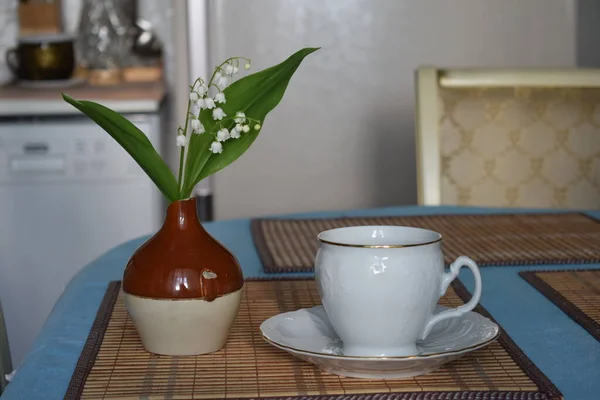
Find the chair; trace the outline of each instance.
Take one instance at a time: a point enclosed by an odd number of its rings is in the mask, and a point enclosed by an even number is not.
[[[5,324],[1,305],[0,303],[0,394],[3,391],[7,383],[5,379],[5,375],[10,373],[12,369],[11,364],[10,354]]]
[[[443,70],[430,67],[420,67],[416,73],[416,137],[418,200],[421,205],[455,205],[592,209],[600,209],[600,69],[538,69],[520,70],[452,69]]]

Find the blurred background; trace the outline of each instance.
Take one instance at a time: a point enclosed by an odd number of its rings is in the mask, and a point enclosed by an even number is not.
[[[0,0],[0,295],[6,320],[20,327],[18,332],[10,332],[13,364],[17,366],[63,288],[80,268],[112,247],[159,229],[166,204],[150,181],[109,136],[59,98],[61,90],[77,98],[96,100],[124,114],[143,130],[175,171],[176,166],[175,129],[184,121],[188,86],[198,76],[208,76],[215,65],[230,56],[244,56],[253,59],[252,73],[279,62],[303,46],[323,49],[307,58],[293,78],[280,106],[267,117],[259,139],[242,158],[195,189],[203,221],[317,211],[417,204],[417,163],[415,147],[415,72],[420,66],[429,65],[441,68],[575,68],[600,66],[600,2],[593,0],[254,0]],[[42,49],[46,56],[35,58]]]

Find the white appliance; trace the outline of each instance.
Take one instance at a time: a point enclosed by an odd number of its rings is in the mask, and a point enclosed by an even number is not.
[[[160,227],[164,208],[160,192],[127,153],[105,132],[84,116],[38,117],[0,119],[0,300],[4,313],[13,365],[16,369],[38,334],[47,317],[67,284],[80,269],[111,248],[128,240],[152,233]],[[159,116],[155,114],[125,115],[146,134],[159,151]]]

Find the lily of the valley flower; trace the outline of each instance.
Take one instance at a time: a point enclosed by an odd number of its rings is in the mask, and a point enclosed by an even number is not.
[[[217,86],[218,86],[222,89],[226,87],[228,81],[226,76],[220,76],[216,81]]]
[[[281,101],[292,75],[306,56],[314,52],[316,48],[303,48],[280,63],[257,74],[251,75],[236,81],[239,75],[246,75],[245,69],[250,69],[253,64],[249,58],[240,56],[229,57],[214,66],[205,76],[196,78],[185,85],[183,98],[185,113],[182,117],[185,122],[175,125],[171,137],[175,135],[176,141],[169,144],[177,146],[178,160],[178,169],[174,174],[148,141],[144,142],[131,138],[131,123],[114,111],[91,102],[81,102],[63,93],[64,100],[104,127],[108,134],[114,138],[144,170],[170,204],[190,198],[197,184],[203,179],[226,167],[243,154],[258,135],[262,119]],[[133,134],[142,135],[139,130]],[[103,125],[104,120],[111,122]]]
[[[229,131],[225,128],[221,129],[217,132],[217,141],[221,142],[225,141],[229,139],[230,135]]]
[[[196,91],[197,92],[199,96],[204,96],[204,95],[207,91],[207,87],[203,84],[201,84],[197,86]]]
[[[205,108],[209,109],[213,109],[215,107],[215,103],[213,99],[209,97],[206,97],[204,100],[205,104]]]
[[[236,114],[235,118],[235,122],[239,124],[244,123],[246,119],[244,113],[238,111]]]
[[[188,142],[186,136],[184,135],[178,135],[176,140],[177,140],[176,144],[178,147],[182,147],[186,146]]]
[[[201,124],[199,120],[200,119],[195,118],[190,120],[190,125],[192,129],[193,130],[197,130]]]
[[[234,139],[238,139],[241,135],[241,127],[238,123],[231,131],[230,134],[230,138]],[[239,126],[239,130],[238,128]]]
[[[200,134],[205,132],[205,129],[203,125],[200,121],[199,119],[192,119],[190,123],[191,123],[191,127],[193,131],[193,133]]]
[[[215,108],[212,113],[213,119],[216,120],[222,120],[226,115],[224,111],[220,108]]]
[[[215,99],[214,99],[216,103],[226,103],[226,101],[225,96],[223,92],[220,92],[215,95]]]
[[[237,57],[227,61],[216,68],[211,80],[207,85],[204,80],[198,78],[191,89],[189,96],[190,106],[188,115],[185,126],[189,126],[193,134],[201,134],[206,133],[206,129],[199,118],[200,111],[205,109],[212,110],[212,119],[219,122],[228,116],[219,105],[226,103],[226,97],[222,90],[227,86],[229,79],[239,72],[239,62],[241,59],[246,60],[245,69],[249,69],[251,65],[250,60],[241,57]],[[226,128],[221,127],[216,132],[211,129],[209,131],[214,140],[209,146],[210,153],[219,154],[223,152],[223,142],[232,139],[239,139],[243,134],[248,132],[252,129],[251,124],[254,123],[254,129],[257,130],[261,127],[259,121],[251,118],[247,118],[244,112],[238,111],[235,115],[234,119],[236,124],[230,131]],[[183,128],[179,128],[176,145],[183,148],[191,143],[185,134],[186,132]],[[214,96],[209,92],[209,88],[215,86]],[[183,158],[184,151],[181,149],[181,153]],[[233,119],[229,116],[227,120]]]
[[[234,66],[228,63],[228,64],[225,65],[224,70],[225,74],[231,76],[233,75],[234,71]]]
[[[213,153],[217,154],[218,153],[222,153],[223,150],[221,142],[215,141],[211,143],[210,151]]]

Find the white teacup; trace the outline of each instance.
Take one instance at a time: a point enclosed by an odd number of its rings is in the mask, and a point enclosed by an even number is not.
[[[468,257],[460,256],[451,265],[448,274],[444,269],[444,261],[441,249],[441,235],[433,231],[417,228],[394,226],[360,226],[329,230],[318,234],[320,245],[316,258],[315,269],[317,286],[324,307],[333,326],[343,343],[343,355],[381,357],[417,355],[416,341],[427,336],[435,324],[443,320],[460,316],[472,310],[480,300],[482,286],[480,273],[475,262]],[[462,266],[469,267],[475,277],[475,289],[471,300],[462,306],[433,315],[436,304],[458,274]]]

